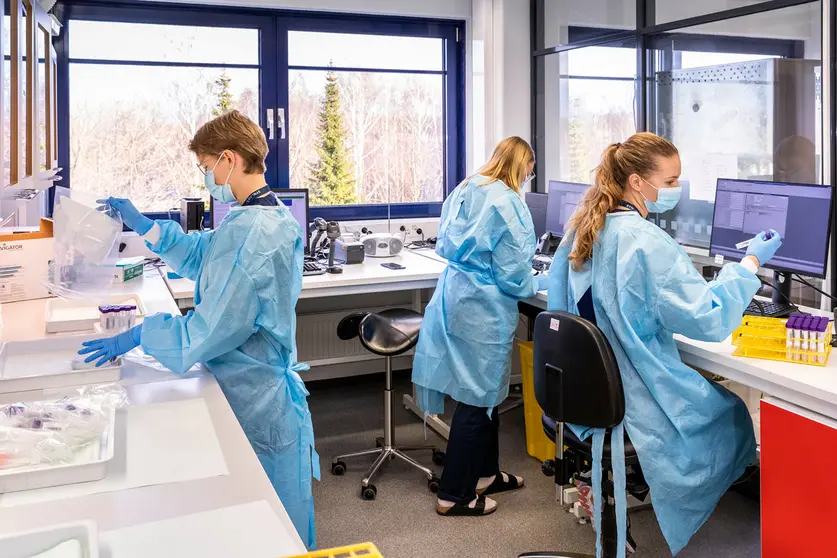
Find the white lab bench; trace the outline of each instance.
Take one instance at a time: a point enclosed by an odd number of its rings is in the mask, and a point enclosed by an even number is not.
[[[280,556],[304,553],[305,548],[262,468],[219,386],[210,373],[199,373],[183,376],[151,369],[128,361],[123,369],[122,385],[127,389],[132,406],[195,399],[204,400],[228,470],[228,474],[209,478],[93,494],[57,501],[0,508],[0,535],[73,521],[94,520],[100,533],[252,503],[267,502],[284,530],[280,537],[285,541]],[[44,338],[55,334],[45,334],[44,323],[46,299],[4,304],[2,308],[5,326],[0,332],[0,340],[18,340]],[[155,270],[147,271],[144,278],[113,287],[113,291],[140,295],[148,313],[164,312],[177,313],[178,309],[163,280]],[[13,394],[15,400],[32,400],[44,396],[43,391]]]

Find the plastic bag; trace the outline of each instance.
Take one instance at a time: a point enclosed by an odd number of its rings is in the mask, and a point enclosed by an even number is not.
[[[147,354],[138,346],[122,356],[124,360],[133,362],[158,371],[167,372],[174,374],[170,369],[165,366],[152,356]],[[201,371],[201,363],[196,363],[183,374],[189,374],[199,372]]]
[[[98,448],[109,431],[111,412],[128,404],[127,392],[116,383],[95,386],[87,386],[77,390],[78,394],[54,400],[20,403],[0,406],[0,471],[42,465],[55,465],[72,463],[82,451]]]
[[[122,228],[122,220],[118,213],[110,208],[98,211],[95,196],[82,192],[56,187],[53,217],[54,248],[53,259],[49,266],[47,277],[41,282],[51,291],[60,297],[90,300],[104,300],[114,279]]]

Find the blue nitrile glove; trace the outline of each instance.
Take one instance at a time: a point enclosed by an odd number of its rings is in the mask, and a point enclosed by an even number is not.
[[[782,245],[782,240],[781,235],[776,231],[772,229],[759,233],[751,242],[746,253],[747,256],[754,256],[758,261],[760,266],[771,260]]]
[[[83,355],[93,353],[85,359],[85,363],[89,363],[97,359],[99,359],[95,366],[99,367],[113,359],[126,353],[141,344],[141,325],[138,325],[126,331],[112,337],[83,342],[83,348],[78,351],[78,354]]]
[[[155,222],[139,212],[130,200],[119,198],[110,197],[106,199],[97,200],[97,203],[102,204],[98,209],[102,210],[110,207],[119,213],[124,224],[129,228],[141,235],[145,235],[152,227]]]

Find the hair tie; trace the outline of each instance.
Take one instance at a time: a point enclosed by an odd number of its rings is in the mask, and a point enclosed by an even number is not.
[[[615,143],[616,149],[620,148],[622,144],[621,142],[617,142],[616,145]]]

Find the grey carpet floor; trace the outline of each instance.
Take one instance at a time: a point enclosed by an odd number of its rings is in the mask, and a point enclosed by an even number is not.
[[[376,501],[363,501],[360,496],[360,480],[372,459],[360,459],[350,462],[346,476],[338,477],[331,475],[331,458],[336,455],[373,447],[375,436],[381,435],[383,377],[379,375],[347,380],[311,383],[309,401],[322,468],[322,480],[314,485],[318,548],[326,548],[368,541],[374,542],[386,558],[433,558],[446,557],[515,558],[522,552],[549,550],[595,553],[595,538],[590,525],[579,525],[572,516],[557,509],[553,481],[540,473],[540,464],[526,453],[523,408],[518,408],[500,416],[501,467],[525,478],[526,486],[518,492],[496,495],[498,510],[490,516],[478,518],[446,518],[435,514],[435,496],[430,493],[423,475],[398,461],[392,461],[374,482],[379,490]],[[734,492],[724,497],[713,515],[678,558],[713,557],[756,558],[760,556],[758,503]],[[637,558],[659,558],[671,556],[651,509],[632,513],[632,533],[638,545]],[[397,402],[395,406],[396,442],[404,445],[425,443],[422,422],[402,406],[400,394],[410,392],[409,372],[396,373]],[[444,441],[428,428],[428,443],[438,443],[444,450]],[[430,453],[415,455],[422,464],[431,465]]]

